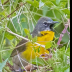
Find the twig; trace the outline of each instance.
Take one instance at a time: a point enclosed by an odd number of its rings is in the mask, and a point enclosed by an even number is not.
[[[23,65],[23,64],[19,55],[17,49],[16,52],[17,50],[17,55],[20,62],[25,71],[27,72],[27,71]]]
[[[11,15],[21,7],[16,8],[12,13],[11,13],[6,17],[10,17],[10,15]],[[3,20],[5,18],[0,19]]]
[[[7,16],[9,18],[14,12],[18,10],[21,6],[18,7],[11,13]],[[24,6],[27,2],[23,4]],[[0,19],[3,20],[5,18]]]
[[[7,28],[7,32],[8,32],[16,36],[26,40],[28,41],[30,40],[26,38],[15,33],[8,29]]]
[[[13,48],[2,50],[0,52],[9,51],[7,50],[15,49],[22,46],[26,44],[27,42],[20,45]]]
[[[10,1],[8,0],[1,5],[4,5]]]
[[[65,23],[65,27],[60,35],[59,39],[57,43],[58,45],[62,45],[60,43],[62,39],[62,38],[66,32],[67,34],[68,32],[69,37],[70,36],[68,31],[67,30],[67,29],[69,25],[69,19],[66,25]],[[64,21],[63,22],[64,24]]]
[[[8,66],[11,71],[15,71],[13,67],[10,63],[7,62],[6,65]]]
[[[10,70],[16,72],[16,71],[20,71],[20,70],[16,70],[14,68],[8,61],[6,64],[6,66],[8,66]],[[34,67],[33,69],[32,67],[31,71],[36,70],[37,68],[38,67]],[[21,70],[22,71],[30,71],[30,70],[22,69]],[[10,72],[9,70],[8,72]],[[3,58],[3,60],[4,60],[4,59]]]
[[[7,65],[11,71],[15,71],[12,65],[7,61],[6,63],[6,67]],[[9,72],[8,70],[7,72]],[[4,59],[3,60],[4,62]],[[6,68],[5,67],[5,69],[6,69]]]
[[[66,32],[68,27],[68,25],[65,25],[65,27],[60,35],[59,39],[57,43],[58,45],[62,45],[60,43],[62,39],[62,38]]]
[[[29,39],[19,35],[13,32],[8,29],[7,28],[7,32],[8,32],[14,35],[26,40],[29,41]],[[41,44],[35,42],[36,45],[37,43],[37,45],[45,48],[45,45],[41,45]]]

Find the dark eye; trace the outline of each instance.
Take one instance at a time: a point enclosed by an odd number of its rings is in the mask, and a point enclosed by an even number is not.
[[[42,23],[45,25],[43,26],[48,26],[48,23],[46,22]]]

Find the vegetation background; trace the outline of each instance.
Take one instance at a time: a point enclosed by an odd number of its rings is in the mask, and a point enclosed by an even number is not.
[[[38,65],[39,64],[43,66],[43,69],[45,64],[47,69],[48,68],[50,69],[52,67],[54,72],[70,72],[70,60],[69,62],[70,58],[70,35],[69,37],[70,33],[70,0],[0,0],[0,72],[11,72],[11,69],[10,71],[9,66],[7,66],[6,62],[11,63],[9,64],[13,65],[12,60],[10,57],[12,51],[22,38],[23,37],[25,37],[28,29],[30,32],[33,31],[34,28],[37,22],[40,17],[45,16],[49,17],[53,20],[55,21],[59,21],[60,23],[55,25],[54,29],[55,31],[55,41],[53,42],[54,44],[52,45],[52,49],[54,48],[56,49],[55,53],[54,51],[52,52],[53,56],[53,57],[48,60],[47,63],[42,60],[42,62],[39,58],[36,64],[35,59],[33,63],[34,64]],[[38,72],[42,72],[43,71],[42,67]],[[20,35],[21,37],[17,36]],[[26,28],[27,30],[25,30]]]

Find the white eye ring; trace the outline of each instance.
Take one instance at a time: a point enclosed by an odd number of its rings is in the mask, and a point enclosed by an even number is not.
[[[47,24],[43,24],[45,26],[49,26]]]
[[[45,22],[43,22],[44,27],[45,26],[48,26],[48,24],[46,20]]]

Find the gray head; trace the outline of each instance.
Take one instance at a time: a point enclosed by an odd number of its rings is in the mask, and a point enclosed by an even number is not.
[[[48,31],[53,31],[53,28],[54,24],[58,23],[60,22],[54,21],[50,18],[48,17],[41,17],[38,21],[36,26],[35,27],[34,31],[33,32],[33,33],[37,33],[36,34],[41,31],[45,31],[50,30]]]

